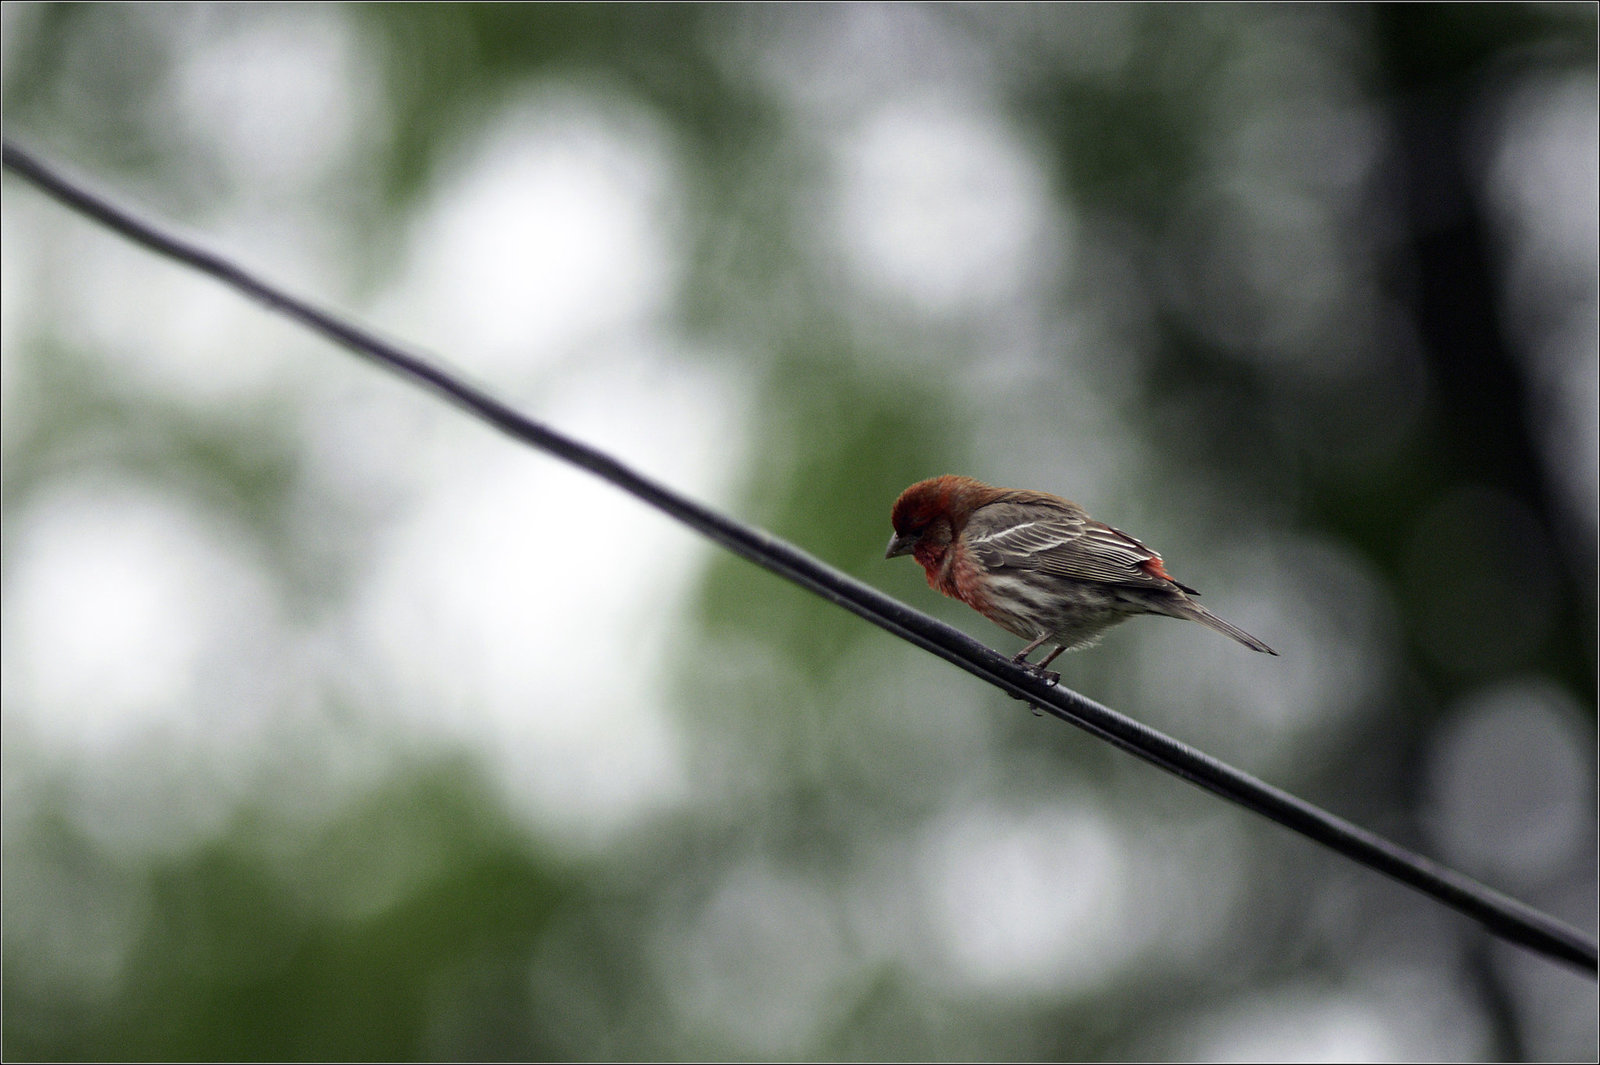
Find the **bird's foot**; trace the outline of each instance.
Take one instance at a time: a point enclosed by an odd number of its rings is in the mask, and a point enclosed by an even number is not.
[[[1026,654],[1034,648],[1030,648],[1012,658],[1012,662],[1042,680],[1049,686],[1054,687],[1059,683],[1060,673],[1044,669],[1041,665],[1026,660]],[[1029,702],[1029,708],[1035,716],[1043,716],[1043,710],[1036,704]],[[1013,697],[1023,701],[1021,695]]]
[[[1049,686],[1056,686],[1059,682],[1061,676],[1058,672],[1046,670],[1042,666],[1029,661],[1025,658],[1027,651],[1012,658],[1012,662],[1041,679]]]

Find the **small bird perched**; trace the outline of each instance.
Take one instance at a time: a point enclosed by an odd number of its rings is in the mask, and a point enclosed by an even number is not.
[[[891,517],[894,531],[885,558],[910,553],[925,570],[930,588],[962,601],[1008,631],[1030,642],[1013,660],[1055,684],[1060,676],[1043,669],[1062,651],[1091,643],[1110,627],[1135,615],[1152,614],[1198,621],[1255,650],[1276,655],[1269,646],[1191,600],[1199,592],[1171,578],[1157,553],[1123,532],[1090,518],[1079,504],[1042,492],[994,487],[964,476],[944,475],[909,486],[895,502]],[[1027,662],[1027,656],[1050,641],[1057,646],[1037,664]]]

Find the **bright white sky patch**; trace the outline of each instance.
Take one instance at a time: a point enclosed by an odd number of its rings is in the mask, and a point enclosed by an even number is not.
[[[20,507],[6,559],[7,584],[0,629],[0,659],[8,748],[27,755],[7,760],[8,788],[31,774],[66,769],[60,792],[81,828],[110,854],[175,852],[218,833],[262,759],[268,756],[287,688],[300,682],[287,653],[280,601],[247,533],[182,496],[106,473],[77,478]],[[13,798],[35,796],[24,787]]]
[[[428,462],[416,485],[409,512],[386,537],[356,604],[354,621],[374,674],[387,689],[377,701],[394,705],[426,736],[449,736],[482,754],[517,806],[539,827],[570,843],[595,844],[673,801],[684,791],[683,740],[660,688],[663,664],[697,560],[707,549],[693,536],[616,489],[471,425],[427,441],[448,463]],[[545,397],[564,429],[703,497],[726,476],[737,428],[726,413],[741,408],[714,376],[641,355],[572,377]]]
[[[363,138],[387,124],[373,119],[380,74],[350,31],[349,20],[336,9],[307,4],[276,8],[241,8],[230,32],[199,37],[180,52],[170,88],[170,110],[180,131],[190,135],[195,153],[224,165],[238,192],[259,200],[291,189],[298,195],[356,154]]]
[[[1434,971],[1421,976],[1399,970],[1359,974],[1354,988],[1289,985],[1199,1016],[1172,1045],[1154,1048],[1153,1057],[1180,1060],[1235,1062],[1370,1062],[1416,1060],[1475,1060],[1487,1051],[1487,1039],[1471,1007]]]
[[[1121,963],[1134,944],[1121,928],[1125,857],[1110,824],[1092,812],[1058,806],[1022,813],[995,808],[965,808],[932,826],[926,839],[926,882],[934,919],[932,930],[940,938],[955,972],[980,987],[1007,994],[1095,983]]]
[[[29,362],[20,352],[21,346],[39,326],[40,279],[38,257],[21,250],[36,243],[44,224],[39,215],[41,205],[32,204],[19,210],[20,197],[7,196],[0,203],[0,228],[8,237],[0,243],[0,306],[6,310],[0,317],[0,446],[9,449],[25,436],[41,413],[33,392]]]
[[[455,487],[428,495],[382,548],[359,620],[370,636],[375,672],[424,733],[453,735],[487,758],[507,789],[536,820],[564,835],[605,832],[677,788],[679,741],[652,685],[659,635],[651,630],[668,619],[689,555],[685,539],[642,514],[637,503],[587,478],[557,470],[549,462],[491,441]]]
[[[273,595],[254,559],[222,527],[180,498],[107,478],[71,484],[28,506],[7,561],[10,580],[4,607],[5,702],[8,712],[26,713],[32,732],[55,744],[85,753],[106,753],[147,730],[202,729],[210,712],[196,698],[217,675],[206,664],[227,649],[230,662],[250,658],[242,643],[277,611]],[[247,707],[232,705],[228,719]]]
[[[962,314],[1014,299],[1047,278],[1060,233],[1043,174],[1029,151],[992,111],[973,109],[953,100],[929,99],[893,103],[870,114],[852,136],[845,138],[837,164],[837,239],[853,272],[885,294],[908,301],[921,313]]]
[[[387,448],[384,488],[403,516],[385,537],[352,609],[372,674],[394,690],[387,699],[427,735],[452,737],[485,757],[516,806],[540,828],[572,844],[595,844],[673,799],[682,789],[681,743],[659,688],[661,660],[696,553],[693,539],[619,491],[440,410]],[[441,351],[496,393],[514,398],[537,380],[536,400],[524,405],[554,426],[690,491],[724,481],[732,455],[729,412],[742,409],[721,383],[681,356],[664,328],[681,256],[674,242],[676,175],[663,131],[647,114],[620,100],[546,87],[506,106],[459,156],[414,227],[410,270],[386,300],[382,320],[423,347]],[[322,451],[331,481],[343,484],[343,453]]]
[[[662,129],[642,112],[598,106],[592,99],[549,91],[514,104],[488,124],[479,144],[465,151],[460,169],[442,180],[413,240],[412,275],[395,295],[392,319],[411,336],[414,322],[437,350],[448,351],[476,371],[502,377],[523,373],[647,323],[667,306],[679,262],[671,240],[673,175]]]
[[[343,16],[327,8],[244,8],[234,20],[217,20],[217,36],[198,31],[172,43],[173,65],[159,101],[170,118],[170,169],[107,178],[106,190],[156,221],[190,228],[203,242],[322,304],[338,306],[344,293],[350,236],[338,201],[317,196],[363,148],[362,138],[385,125],[373,119],[375,72]],[[6,197],[7,275],[20,269],[28,275],[6,292],[7,347],[43,320],[74,352],[101,362],[109,387],[174,401],[199,415],[235,418],[239,407],[277,398],[302,384],[311,370],[296,358],[307,349],[329,359],[327,345],[241,296],[23,193],[20,211]],[[20,219],[28,224],[17,235],[10,230]],[[8,395],[8,415],[20,404]]]

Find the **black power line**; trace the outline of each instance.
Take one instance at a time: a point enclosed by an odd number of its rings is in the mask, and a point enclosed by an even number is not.
[[[5,140],[3,164],[61,202],[159,254],[187,264],[413,382],[419,383],[512,437],[591,472],[689,526],[738,555],[793,582],[1002,689],[1133,754],[1408,885],[1477,920],[1500,937],[1595,973],[1597,966],[1596,940],[1563,922],[1255,778],[1071,690],[1046,684],[1042,679],[952,627],[891,598],[767,532],[731,519],[642,475],[604,453],[537,422],[437,366],[274,287],[210,249],[142,219],[67,178],[26,151]]]

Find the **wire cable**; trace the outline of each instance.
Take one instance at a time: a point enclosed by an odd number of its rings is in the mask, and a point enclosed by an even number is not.
[[[605,453],[531,419],[442,368],[279,289],[197,241],[184,239],[91,191],[6,139],[3,144],[3,165],[52,197],[159,255],[182,262],[412,382],[420,384],[511,437],[586,470],[692,528],[741,557],[795,583],[997,687],[1132,754],[1391,877],[1482,923],[1497,936],[1594,974],[1597,969],[1597,942],[1577,929],[1207,755],[1069,689],[1052,685],[953,627],[905,605],[761,529],[734,520],[636,472]]]

